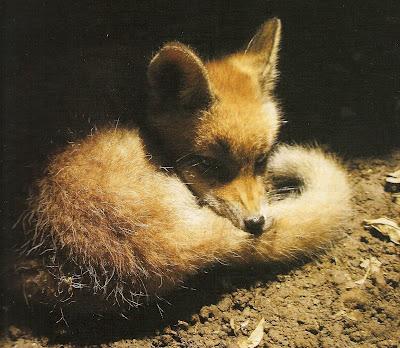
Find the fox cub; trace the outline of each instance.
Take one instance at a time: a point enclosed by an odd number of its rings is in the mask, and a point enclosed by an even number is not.
[[[237,264],[272,261],[285,261],[316,253],[335,237],[335,232],[349,212],[349,189],[345,172],[335,160],[318,149],[281,145],[271,150],[276,141],[281,121],[279,106],[274,98],[281,24],[277,18],[265,23],[250,42],[246,50],[217,60],[203,62],[193,50],[178,42],[167,43],[153,56],[148,68],[148,77],[150,102],[146,122],[146,133],[141,129],[104,129],[68,147],[53,157],[29,202],[29,211],[25,218],[27,241],[24,256],[32,259],[43,278],[23,278],[24,288],[33,302],[37,295],[42,302],[72,302],[84,296],[132,307],[138,306],[144,297],[153,298],[179,286],[189,276],[217,262]],[[279,190],[267,191],[270,178],[297,181],[300,189],[280,197]]]

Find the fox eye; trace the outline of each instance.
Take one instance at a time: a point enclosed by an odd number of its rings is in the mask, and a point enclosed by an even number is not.
[[[215,179],[220,182],[226,182],[230,180],[231,176],[228,169],[215,159],[207,157],[200,156],[196,156],[196,161],[192,166],[197,168],[203,176],[206,176]]]
[[[256,175],[260,175],[264,173],[266,168],[267,160],[267,154],[263,154],[263,155],[258,156],[255,162],[254,169]]]
[[[216,170],[218,169],[218,165],[216,161],[211,158],[203,156],[196,155],[195,157],[194,155],[191,161],[191,167],[195,168],[201,172],[206,173],[212,170]]]
[[[214,167],[217,167],[216,162],[211,159],[206,157],[200,156],[198,156],[194,165],[195,166],[196,166],[200,169],[208,170]]]

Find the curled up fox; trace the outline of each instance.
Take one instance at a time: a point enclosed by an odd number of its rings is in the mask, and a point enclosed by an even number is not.
[[[53,157],[29,200],[29,208],[24,220],[27,241],[23,256],[42,276],[35,279],[23,274],[22,282],[30,301],[67,303],[79,300],[82,296],[125,308],[138,306],[146,298],[154,298],[180,286],[190,276],[218,262],[233,264],[247,264],[274,261],[287,261],[307,255],[314,255],[329,244],[349,213],[350,192],[345,172],[335,159],[318,149],[297,146],[275,145],[281,122],[279,106],[274,97],[281,26],[279,19],[271,19],[260,28],[245,50],[220,59],[205,62],[190,48],[178,42],[166,43],[154,56],[148,66],[149,104],[145,129],[120,127],[100,130],[88,137],[70,145]],[[270,183],[277,182],[299,182],[298,189],[282,195]]]

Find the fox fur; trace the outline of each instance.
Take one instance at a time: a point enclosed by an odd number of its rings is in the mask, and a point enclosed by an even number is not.
[[[122,128],[104,129],[69,146],[53,157],[29,200],[29,208],[24,220],[27,238],[25,254],[41,260],[43,270],[49,270],[51,281],[47,281],[48,294],[46,302],[66,297],[76,299],[82,292],[99,295],[129,307],[139,306],[144,296],[154,298],[179,286],[190,276],[216,263],[243,264],[273,261],[287,261],[316,254],[330,243],[350,212],[349,203],[350,193],[345,171],[335,159],[316,148],[281,145],[272,150],[277,138],[280,124],[280,110],[274,96],[281,23],[277,18],[264,24],[245,50],[222,59],[204,63],[193,50],[182,44],[175,42],[164,45],[151,60],[148,71],[150,101],[146,130]],[[268,184],[275,179],[299,181],[299,190],[281,196],[278,191],[267,191]],[[172,167],[170,171],[163,170],[161,166]]]

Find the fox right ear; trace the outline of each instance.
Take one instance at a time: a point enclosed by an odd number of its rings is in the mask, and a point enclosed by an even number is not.
[[[275,82],[277,74],[277,67],[279,46],[281,35],[281,21],[277,18],[272,18],[264,23],[249,43],[246,49],[245,53],[252,57],[252,65],[260,77],[260,80],[264,86],[272,85],[273,86]]]
[[[152,105],[164,109],[174,109],[191,111],[205,108],[212,102],[212,94],[206,69],[200,58],[188,47],[178,42],[172,42],[165,45],[158,51],[149,64],[147,75],[150,88],[150,96]]]

